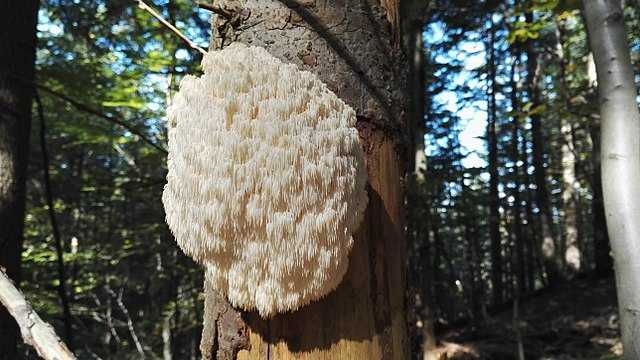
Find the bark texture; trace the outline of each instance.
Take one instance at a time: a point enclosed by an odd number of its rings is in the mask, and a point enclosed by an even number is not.
[[[597,71],[602,131],[602,173],[604,204],[609,235],[614,256],[619,309],[625,359],[640,359],[640,276],[640,114],[636,100],[637,96],[624,23],[621,0],[583,0],[584,12]]]
[[[224,297],[219,295],[210,285],[208,281],[205,284],[205,311],[203,327],[202,339],[200,347],[203,359],[232,360],[236,359],[237,355],[240,350],[250,350],[248,328],[241,316],[240,312],[235,310]]]
[[[25,203],[25,178],[27,166],[33,88],[28,84],[34,80],[36,33],[36,17],[38,1],[34,0],[15,1],[0,1],[0,266],[6,269],[7,275],[17,283],[19,282],[21,243],[22,243]],[[7,310],[0,306],[0,359],[16,359],[17,327]]]
[[[404,217],[402,210],[404,195],[402,183],[406,154],[400,146],[406,136],[403,125],[404,109],[404,62],[397,37],[398,1],[358,0],[215,0],[211,6],[217,9],[213,24],[212,47],[217,48],[235,41],[266,48],[272,55],[316,74],[335,93],[356,110],[360,134],[365,149],[369,179],[369,205],[361,228],[356,234],[348,271],[339,287],[323,299],[292,313],[281,314],[265,321],[255,313],[242,312],[241,316],[249,330],[250,350],[238,352],[238,359],[403,359],[408,357],[404,312],[405,256]],[[206,314],[205,328],[211,326],[213,311]],[[220,303],[208,294],[206,300],[209,304]],[[202,340],[214,339],[206,329]]]

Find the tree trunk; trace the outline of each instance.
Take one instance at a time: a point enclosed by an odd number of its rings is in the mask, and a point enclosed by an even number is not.
[[[532,143],[532,160],[534,167],[534,181],[536,185],[536,195],[537,203],[540,213],[540,222],[542,233],[542,246],[541,250],[547,276],[548,285],[554,285],[558,280],[560,275],[557,261],[556,246],[553,234],[553,217],[551,213],[551,206],[546,181],[546,170],[544,164],[544,138],[540,116],[536,111],[538,107],[542,105],[540,90],[540,76],[541,69],[538,60],[538,55],[535,49],[533,41],[529,41],[527,52],[527,81],[529,89],[532,113],[530,117],[531,119]],[[533,23],[533,14],[527,12],[526,19],[528,23]]]
[[[572,121],[570,114],[571,104],[569,91],[567,83],[566,70],[567,67],[564,50],[564,43],[565,33],[564,22],[556,20],[556,54],[558,58],[559,76],[559,93],[562,104],[567,110],[560,115],[562,143],[561,147],[562,175],[562,181],[563,185],[562,194],[562,202],[564,233],[564,261],[571,276],[581,271],[582,254],[579,245],[578,220],[578,195],[576,189],[577,184],[576,177],[576,158],[574,144],[574,131]]]
[[[72,320],[68,294],[66,286],[67,280],[67,274],[64,259],[64,250],[61,236],[55,212],[50,172],[49,168],[50,164],[47,144],[46,139],[46,125],[42,103],[37,92],[35,95],[36,104],[40,125],[39,133],[42,158],[43,176],[45,195],[56,253],[56,260],[58,276],[58,282],[57,291],[60,299],[64,317],[65,333],[65,337],[68,345],[73,351],[73,343]]]
[[[591,156],[593,171],[591,175],[592,179],[592,200],[591,205],[593,221],[593,229],[595,260],[595,272],[597,276],[607,276],[611,274],[613,270],[613,260],[611,256],[611,248],[607,229],[606,218],[603,201],[601,161],[601,138],[600,117],[594,116],[589,126],[589,131],[592,147],[592,152]],[[595,92],[597,85],[597,77],[595,71],[595,66],[592,53],[590,53],[588,59],[588,69],[589,101],[596,96]]]
[[[0,1],[0,219],[0,267],[5,268],[8,276],[17,284],[20,278],[20,258],[23,234],[26,186],[25,181],[27,167],[31,118],[31,107],[34,90],[32,85],[35,69],[36,25],[36,17],[38,4],[36,0],[15,1]],[[0,359],[18,359],[16,351],[17,335],[17,325],[4,307],[0,306]]]
[[[408,223],[408,240],[414,253],[410,260],[412,271],[416,271],[414,283],[420,294],[419,317],[422,324],[420,328],[422,340],[422,359],[427,360],[434,360],[437,355],[434,350],[437,346],[434,327],[433,296],[430,290],[433,282],[433,267],[431,267],[428,230],[430,221],[429,216],[429,201],[425,183],[425,174],[427,167],[427,160],[425,152],[425,71],[426,61],[423,41],[424,11],[425,4],[405,0],[402,13],[406,19],[403,33],[406,52],[409,56],[408,68],[409,72],[408,90],[409,98],[407,117],[411,139],[411,147],[409,151],[409,168],[412,173],[408,177],[407,201]]]
[[[604,201],[608,229],[614,256],[619,309],[625,359],[640,359],[640,353],[640,284],[640,114],[636,100],[637,96],[625,27],[621,0],[584,0],[584,12],[597,71],[602,127],[602,174]]]
[[[264,321],[256,312],[240,312],[249,334],[250,350],[237,353],[239,359],[403,359],[408,357],[404,310],[405,252],[403,203],[405,199],[401,181],[405,173],[405,153],[400,146],[406,138],[403,120],[405,96],[403,86],[405,65],[400,51],[397,1],[387,0],[305,1],[283,0],[215,0],[212,5],[225,10],[228,16],[217,15],[213,22],[214,36],[211,46],[217,48],[235,41],[266,48],[272,55],[316,74],[334,92],[356,110],[360,135],[364,145],[369,182],[369,203],[363,223],[356,234],[348,271],[339,287],[324,298],[292,313],[281,314]],[[203,333],[203,349],[219,346],[216,335],[225,333],[219,322],[216,330]],[[205,328],[216,323],[216,313],[212,294],[207,294],[205,302],[210,311],[205,313]]]
[[[520,159],[519,149],[520,119],[520,106],[518,96],[519,87],[515,77],[521,54],[517,52],[513,62],[510,77],[510,85],[511,89],[510,100],[513,114],[512,119],[512,128],[510,149],[510,153],[513,169],[512,173],[514,185],[513,193],[514,203],[513,207],[514,227],[513,225],[516,250],[517,267],[516,268],[517,281],[516,288],[519,295],[526,293],[527,286],[526,281],[525,244],[522,228],[522,212],[520,192],[520,172],[518,163]]]
[[[527,254],[526,260],[527,268],[527,292],[531,292],[535,290],[536,286],[536,278],[538,271],[542,267],[538,265],[540,258],[538,254],[541,247],[539,243],[539,238],[533,212],[533,192],[531,189],[531,180],[527,170],[530,164],[529,158],[527,152],[530,143],[527,137],[527,132],[523,130],[521,133],[522,140],[520,146],[520,158],[523,162],[522,167],[523,170],[521,180],[525,190],[524,197],[524,218],[526,225],[524,226]]]
[[[503,297],[503,282],[502,278],[503,272],[502,266],[500,226],[499,200],[498,185],[499,181],[498,176],[498,150],[496,129],[497,115],[497,109],[496,98],[497,92],[495,46],[495,26],[492,21],[489,31],[489,39],[487,44],[488,64],[488,78],[491,83],[489,89],[487,134],[488,140],[489,155],[488,162],[490,179],[489,192],[489,227],[491,250],[491,276],[493,296],[493,304],[501,304]]]

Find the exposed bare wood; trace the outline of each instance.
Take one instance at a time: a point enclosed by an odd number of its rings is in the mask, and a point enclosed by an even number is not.
[[[323,298],[291,313],[279,314],[267,321],[254,312],[241,312],[241,318],[249,328],[250,350],[238,351],[237,359],[408,359],[408,346],[404,305],[405,276],[403,266],[405,259],[404,214],[402,207],[405,199],[402,181],[406,167],[404,145],[408,133],[405,123],[405,101],[404,84],[406,64],[398,43],[394,43],[394,29],[387,16],[397,16],[398,1],[393,1],[393,15],[376,0],[321,1],[309,0],[214,0],[212,4],[234,12],[233,21],[218,15],[214,17],[211,48],[220,48],[234,41],[263,47],[274,56],[315,74],[336,94],[357,112],[359,133],[364,145],[369,179],[369,203],[363,224],[356,234],[347,273],[338,288]],[[209,291],[205,293],[206,310],[203,338],[209,339],[203,355],[212,357],[210,348],[220,337],[220,317],[209,306],[216,303]]]
[[[390,26],[392,36],[393,44],[396,46],[398,46],[400,42],[400,36],[401,32],[400,27],[400,0],[381,0],[381,4],[386,11],[386,16]]]
[[[15,286],[2,269],[0,269],[0,301],[8,310],[18,324],[24,342],[34,347],[38,354],[46,360],[65,360],[76,359],[74,355],[56,334],[52,326],[42,320],[27,301],[23,295]]]

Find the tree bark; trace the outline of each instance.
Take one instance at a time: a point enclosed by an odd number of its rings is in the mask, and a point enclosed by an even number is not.
[[[404,121],[404,62],[398,40],[398,1],[348,0],[344,1],[286,0],[215,0],[212,5],[227,12],[228,16],[216,15],[213,22],[214,36],[211,46],[217,48],[235,41],[263,47],[281,60],[298,65],[300,69],[313,72],[335,93],[356,110],[360,135],[364,145],[369,181],[369,203],[363,223],[356,234],[348,271],[339,287],[324,298],[292,313],[280,314],[269,320],[262,319],[255,312],[240,312],[249,330],[250,350],[239,351],[238,359],[403,359],[408,357],[404,310],[405,258],[404,215],[402,209],[405,198],[402,183],[406,153],[401,147],[406,139]],[[211,310],[205,317],[205,325],[213,323]],[[212,331],[208,331],[202,341],[212,340]]]
[[[585,0],[583,3],[586,22],[597,71],[602,127],[602,173],[604,204],[609,235],[614,255],[618,301],[625,359],[640,359],[640,264],[640,114],[636,100],[637,96],[627,37],[625,32],[622,5],[621,0]]]
[[[31,107],[34,89],[30,84],[34,79],[35,63],[37,0],[14,1],[0,1],[0,266],[5,268],[8,276],[18,284],[20,279],[20,258],[23,234],[26,186],[25,181],[28,158],[29,138],[31,119]],[[0,306],[0,359],[16,359],[17,326],[7,310]]]

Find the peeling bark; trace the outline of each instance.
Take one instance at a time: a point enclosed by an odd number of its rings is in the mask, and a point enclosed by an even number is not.
[[[236,360],[239,350],[250,350],[249,331],[247,326],[241,316],[241,313],[232,307],[226,299],[218,294],[212,287],[209,282],[205,278],[205,301],[204,318],[202,338],[200,346],[201,353],[204,360],[214,359],[219,360]]]

